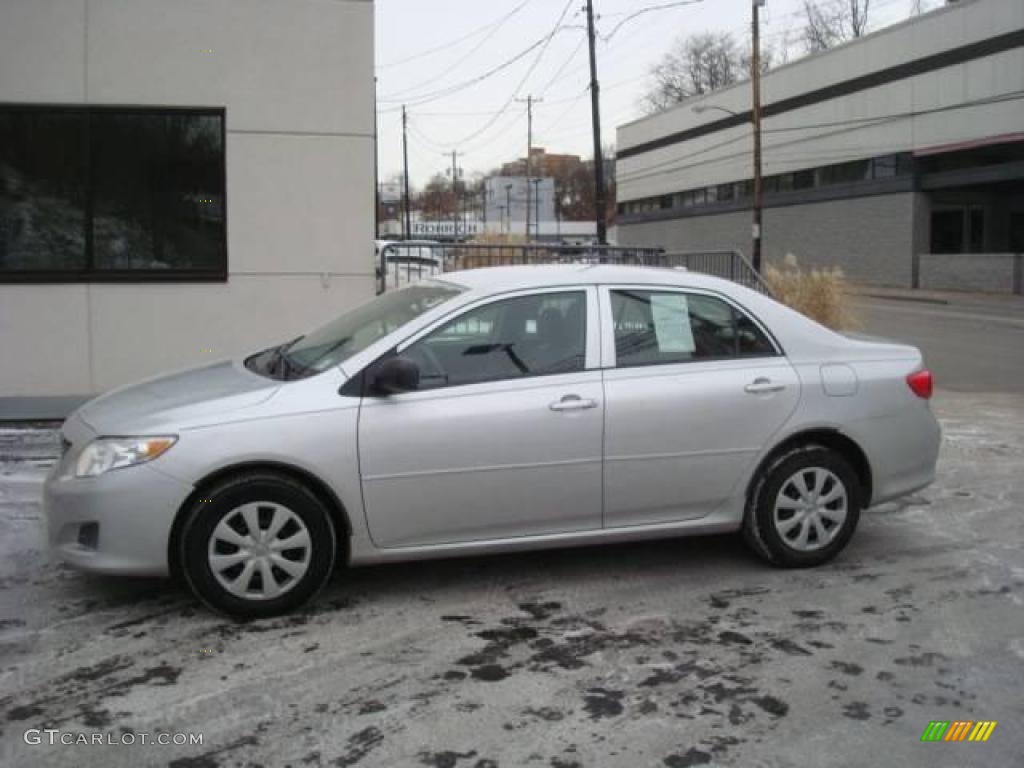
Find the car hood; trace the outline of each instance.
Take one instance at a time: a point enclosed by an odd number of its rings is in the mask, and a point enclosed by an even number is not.
[[[265,402],[280,388],[281,382],[265,378],[248,370],[237,361],[225,361],[160,376],[114,390],[84,404],[76,413],[83,421],[100,435],[139,434],[162,428],[192,426],[219,421],[227,415]]]

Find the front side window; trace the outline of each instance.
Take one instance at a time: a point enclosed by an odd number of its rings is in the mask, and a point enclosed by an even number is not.
[[[585,367],[586,295],[582,290],[532,295],[496,301],[468,311],[409,347],[402,354],[417,363],[420,369],[420,390],[578,371]]]
[[[218,109],[55,107],[32,105],[1,105],[0,110],[0,280],[225,279],[226,271],[224,110]]]
[[[776,354],[773,345],[752,320],[729,304],[713,297],[664,291],[634,290],[612,290],[611,297],[617,367],[623,367],[745,357],[768,356]]]

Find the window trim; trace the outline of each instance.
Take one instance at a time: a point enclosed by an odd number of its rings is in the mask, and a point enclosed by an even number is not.
[[[600,286],[600,301],[602,321],[601,329],[602,343],[602,368],[610,370],[626,370],[663,367],[674,365],[684,365],[689,366],[710,363],[733,363],[749,361],[768,360],[785,357],[785,353],[778,341],[757,315],[726,294],[712,290],[673,285],[623,283],[621,284],[604,284]],[[746,316],[764,335],[774,349],[774,354],[766,355],[705,357],[682,361],[671,361],[643,363],[619,366],[617,358],[611,297],[612,291],[640,291],[682,294],[707,297],[723,301],[735,311]]]
[[[195,283],[226,282],[228,278],[228,195],[226,170],[227,160],[227,127],[226,108],[222,106],[185,106],[18,103],[0,102],[0,112],[22,112],[72,114],[82,114],[85,118],[86,179],[84,208],[85,218],[85,270],[0,270],[0,284],[156,283]],[[207,270],[181,269],[97,270],[94,266],[93,238],[92,233],[95,204],[95,186],[93,178],[91,135],[93,114],[178,115],[214,116],[220,118],[222,155],[220,166],[220,180],[224,198],[222,238],[221,246],[223,257],[216,269]]]
[[[468,387],[491,386],[498,384],[513,385],[532,382],[552,377],[580,375],[600,369],[600,353],[601,327],[596,286],[592,285],[569,284],[540,288],[518,289],[489,295],[461,306],[393,345],[391,349],[367,365],[363,370],[369,370],[381,360],[393,354],[401,355],[406,349],[447,324],[458,321],[463,315],[489,305],[511,299],[555,293],[584,293],[585,303],[584,368],[578,371],[556,372],[441,386],[393,396],[399,398],[407,395],[426,394],[437,394],[452,391],[461,391]]]

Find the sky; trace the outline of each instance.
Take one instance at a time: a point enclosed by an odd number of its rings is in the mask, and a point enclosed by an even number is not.
[[[534,107],[534,145],[552,152],[593,155],[584,0],[376,0],[376,57],[379,178],[384,182],[402,172],[401,105],[408,104],[410,176],[413,186],[421,186],[433,175],[451,167],[451,150],[459,151],[457,162],[466,178],[525,155],[527,140],[526,104],[516,100],[531,94],[540,100]],[[667,0],[594,0],[597,32],[597,62],[601,91],[602,140],[606,146],[614,143],[616,126],[641,116],[640,99],[650,83],[650,70],[678,38],[708,31],[731,31],[742,46],[750,40],[750,0],[691,0],[687,4]],[[798,54],[803,0],[767,0],[761,12],[763,44],[776,46],[791,39],[792,58]],[[872,0],[872,29],[907,17],[914,0]]]

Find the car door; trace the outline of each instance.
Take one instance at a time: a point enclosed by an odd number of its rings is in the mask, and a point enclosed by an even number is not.
[[[722,295],[649,286],[602,287],[601,294],[604,337],[606,423],[605,428],[604,526],[611,527],[675,522],[706,516],[728,499],[747,466],[792,413],[799,399],[799,377],[768,334],[742,309]]]
[[[596,290],[589,286],[507,294],[478,303],[399,346],[396,352],[420,367],[420,389],[386,397],[363,397],[359,422],[359,455],[365,514],[373,542],[380,547],[409,547],[598,529],[601,525],[603,403]]]

